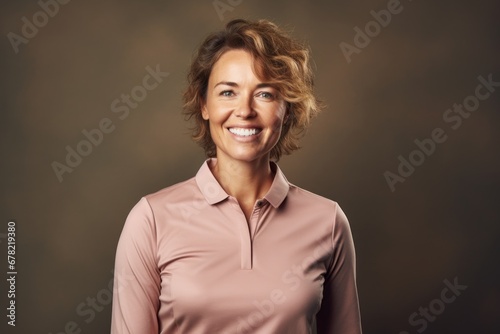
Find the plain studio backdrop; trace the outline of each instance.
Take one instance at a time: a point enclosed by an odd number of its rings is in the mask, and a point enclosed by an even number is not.
[[[189,139],[188,127],[181,114],[181,97],[191,56],[208,32],[219,30],[232,18],[270,19],[311,45],[317,92],[327,106],[313,122],[299,151],[279,162],[290,182],[339,202],[349,218],[357,250],[358,285],[364,333],[496,333],[500,332],[499,245],[499,178],[500,34],[498,2],[406,0],[396,1],[264,1],[260,0],[182,1],[68,1],[42,0],[1,3],[1,122],[2,175],[0,225],[1,267],[7,277],[7,224],[16,221],[16,268],[15,298],[8,297],[10,284],[1,283],[1,333],[107,333],[110,329],[112,280],[116,245],[127,214],[140,197],[193,176],[204,160],[203,152]],[[15,299],[15,327],[7,325],[10,301]]]

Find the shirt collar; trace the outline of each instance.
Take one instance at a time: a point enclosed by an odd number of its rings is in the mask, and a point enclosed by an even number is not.
[[[229,196],[220,185],[210,169],[209,164],[215,158],[211,158],[206,160],[201,167],[196,175],[196,182],[200,190],[209,204],[212,205],[222,201]]]
[[[290,185],[279,167],[275,162],[271,161],[271,169],[275,172],[275,176],[272,185],[267,193],[264,197],[274,208],[278,208],[286,197],[290,188]]]
[[[210,169],[209,164],[216,161],[216,158],[208,158],[203,164],[196,175],[196,182],[200,190],[207,201],[211,205],[218,203],[229,197],[229,196],[220,185]],[[273,207],[277,208],[287,196],[290,185],[277,164],[271,161],[271,167],[275,175],[273,182],[268,192],[264,197]]]

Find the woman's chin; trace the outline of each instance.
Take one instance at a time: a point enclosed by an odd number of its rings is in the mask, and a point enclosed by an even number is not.
[[[237,150],[239,151],[232,152],[229,154],[224,154],[228,160],[250,163],[265,158],[269,159],[269,155],[265,152],[257,152],[254,150]]]

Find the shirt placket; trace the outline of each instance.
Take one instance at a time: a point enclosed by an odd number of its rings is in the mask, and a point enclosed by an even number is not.
[[[241,269],[246,270],[251,270],[253,267],[253,244],[252,240],[258,224],[260,215],[260,212],[263,205],[264,204],[262,200],[257,201],[253,209],[252,214],[248,223],[243,212],[235,200],[234,201],[234,205],[240,216],[240,219],[237,219],[237,223],[240,237],[241,253]]]

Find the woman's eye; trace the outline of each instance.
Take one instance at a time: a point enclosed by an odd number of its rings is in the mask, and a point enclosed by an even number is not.
[[[224,90],[226,91],[223,91],[219,94],[222,96],[229,97],[233,96],[234,93],[233,92],[229,90]]]
[[[273,99],[274,97],[275,96],[271,93],[269,92],[261,92],[257,95],[260,97],[267,99]]]

